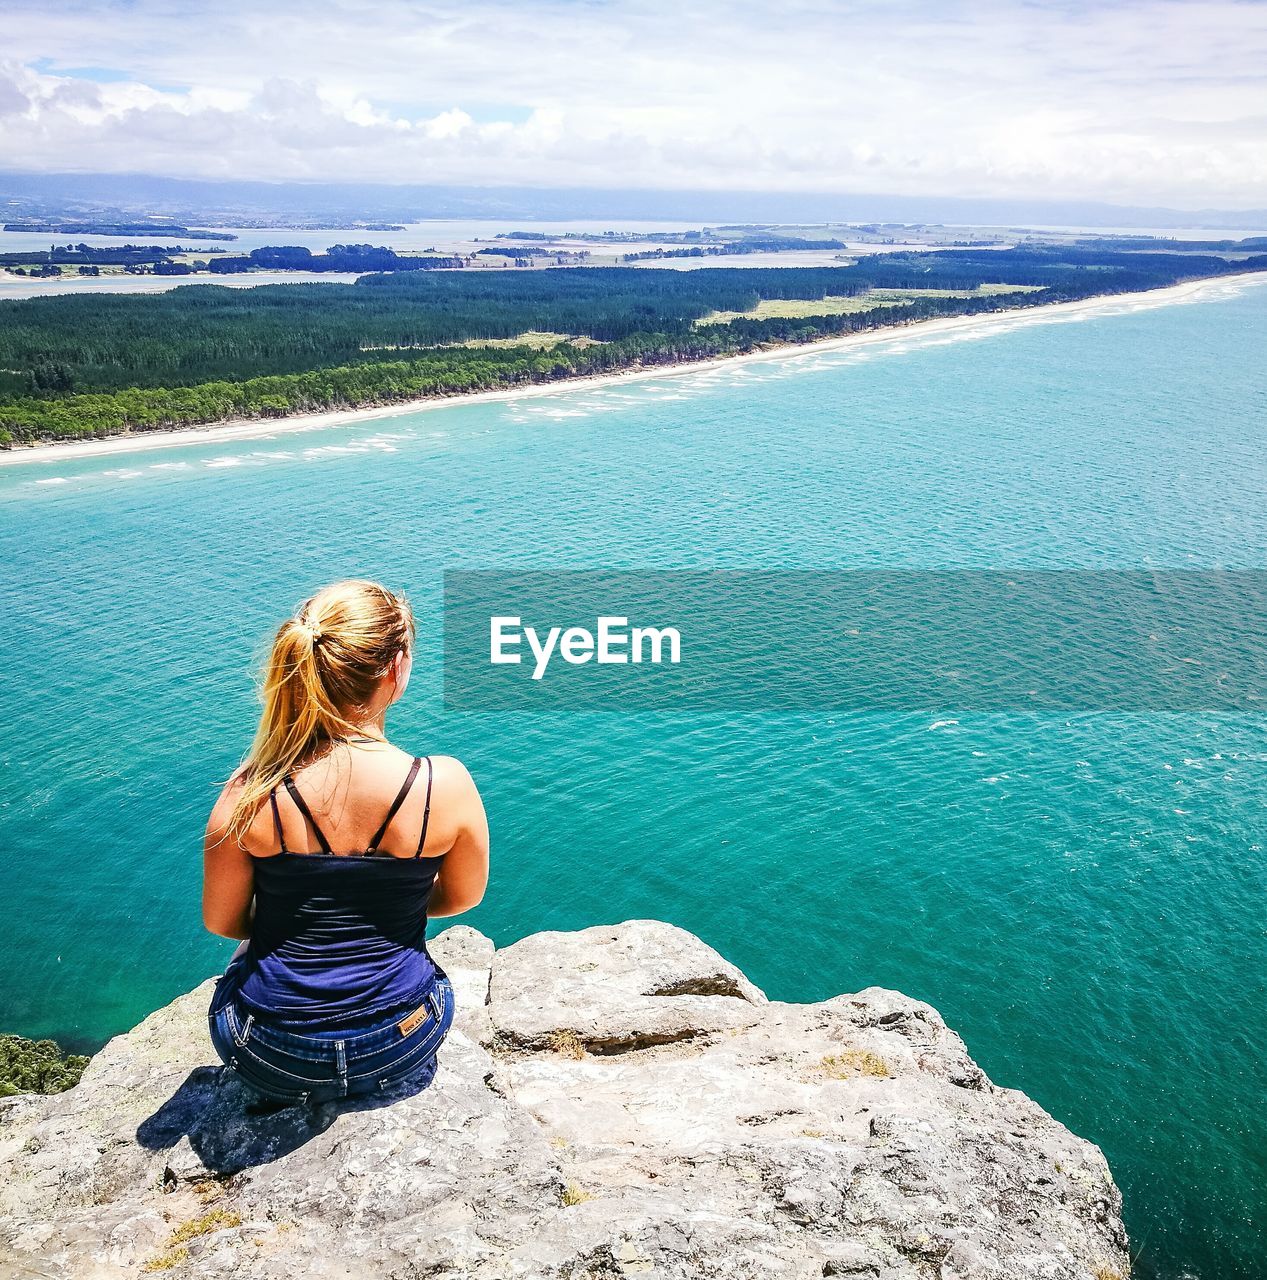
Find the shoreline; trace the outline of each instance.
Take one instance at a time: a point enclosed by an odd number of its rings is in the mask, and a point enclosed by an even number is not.
[[[272,419],[239,419],[186,427],[67,442],[43,442],[0,450],[0,468],[52,460],[103,456],[171,447],[259,439],[348,425],[468,403],[499,401],[555,394],[563,391],[696,373],[755,362],[785,359],[807,353],[845,350],[916,335],[960,332],[1023,316],[1030,317],[1084,315],[1122,305],[1149,301],[1161,306],[1182,302],[1216,288],[1267,282],[1267,272],[1246,272],[1203,278],[1161,288],[1030,307],[1005,308],[979,315],[941,317],[883,326],[878,329],[803,343],[782,343],[758,351],[606,373],[564,378],[555,381],[355,408],[331,410]]]

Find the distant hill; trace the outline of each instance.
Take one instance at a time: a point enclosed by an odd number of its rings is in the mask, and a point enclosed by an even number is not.
[[[1067,225],[1072,226],[1267,230],[1267,210],[1197,210],[1120,206],[1097,202],[946,198],[874,194],[735,192],[302,183],[208,182],[137,175],[44,174],[0,173],[0,210],[6,218],[59,214],[136,216],[143,213],[233,224],[365,220],[409,221],[430,218],[468,218],[660,220],[711,222],[782,222],[877,221],[1003,225]]]

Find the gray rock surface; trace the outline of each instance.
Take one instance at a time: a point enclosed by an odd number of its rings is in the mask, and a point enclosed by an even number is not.
[[[72,1091],[50,1097],[23,1096],[0,1103],[0,1277],[355,1277],[359,1280],[660,1280],[857,1277],[867,1280],[1110,1280],[1130,1270],[1118,1192],[1100,1150],[1067,1130],[1022,1093],[992,1085],[932,1007],[878,987],[810,1005],[772,1001],[695,935],[659,921],[637,920],[568,933],[541,932],[500,950],[468,925],[445,928],[428,945],[454,981],[459,1010],[430,1088],[371,1107],[350,1104],[248,1117],[240,1084],[220,1070],[205,1029],[210,980],[107,1044]]]

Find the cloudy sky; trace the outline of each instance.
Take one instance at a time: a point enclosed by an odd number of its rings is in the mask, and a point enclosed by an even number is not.
[[[139,172],[182,177],[883,193],[1092,199],[1193,208],[1267,208],[1267,4],[1261,0],[1150,0],[962,2],[958,0],[765,0],[512,0],[271,0],[267,3],[126,0],[116,3],[5,0],[0,55],[0,169],[34,172]]]

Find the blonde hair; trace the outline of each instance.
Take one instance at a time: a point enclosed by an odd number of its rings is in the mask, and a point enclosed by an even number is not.
[[[262,691],[263,711],[254,742],[238,774],[244,782],[226,827],[228,835],[240,843],[265,798],[295,765],[325,745],[359,729],[347,715],[366,706],[399,653],[411,652],[416,629],[408,601],[372,580],[352,579],[330,584],[306,600],[277,630],[264,670]]]

